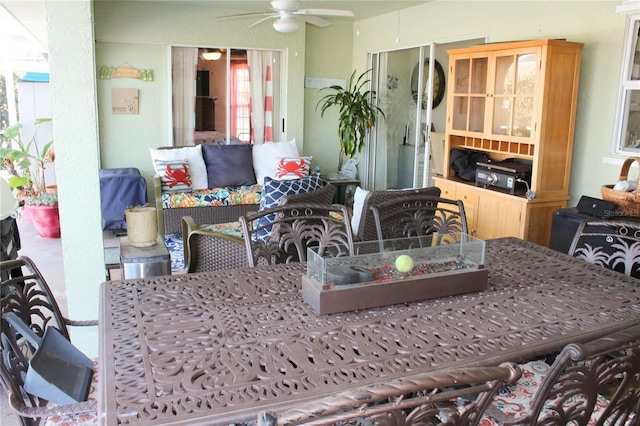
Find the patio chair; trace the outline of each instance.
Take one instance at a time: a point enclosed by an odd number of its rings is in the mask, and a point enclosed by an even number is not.
[[[213,225],[197,224],[190,216],[182,217],[182,228],[184,255],[188,273],[245,267],[249,266],[245,245],[241,230],[239,221]],[[288,195],[280,199],[280,205],[292,203],[331,204],[335,191],[335,185],[326,185],[321,188],[305,193]]]
[[[45,400],[27,392],[25,388],[25,378],[31,360],[35,352],[35,348],[21,337],[17,337],[10,323],[2,317],[0,333],[0,381],[8,396],[10,406],[16,412],[23,426],[34,426],[40,424],[41,420],[48,424],[97,424],[97,419],[95,394],[97,377],[97,365],[94,360],[93,377],[89,399],[83,402],[61,405],[52,405]],[[1,314],[14,313],[42,338],[49,327],[55,327],[63,337],[69,340],[68,326],[96,326],[98,321],[75,321],[64,318],[46,281],[34,263],[27,257],[20,257],[16,259],[0,262],[0,269],[12,271],[9,277],[2,280],[0,287],[0,300]]]
[[[270,412],[261,412],[258,418],[256,426],[297,425],[309,425],[354,424],[373,424],[396,425],[414,424],[435,425],[477,425],[484,411],[499,388],[505,383],[512,383],[520,377],[520,371],[515,364],[506,363],[496,367],[476,367],[426,373],[408,374],[402,378],[394,379],[382,384],[368,385],[310,402],[278,413]],[[456,399],[463,394],[469,398],[462,408],[455,405]]]
[[[262,264],[305,262],[307,258],[307,247],[317,247],[319,255],[331,257],[352,256],[354,250],[352,232],[348,210],[344,205],[312,204],[297,204],[282,205],[240,217],[241,230],[243,234],[249,266],[253,267]]]
[[[540,360],[530,362],[520,366],[523,377],[515,384],[506,386],[498,392],[483,421],[485,426],[512,424],[539,425],[563,425],[572,424],[623,425],[638,424],[640,419],[640,325],[582,344],[575,343],[567,345],[556,358],[551,366]]]
[[[640,223],[614,220],[594,220],[584,219],[578,227],[568,253],[572,256],[625,274],[640,279]]]
[[[384,240],[411,237],[419,237],[436,235],[440,242],[446,234],[468,233],[465,211],[462,201],[442,198],[428,195],[417,194],[391,199],[370,207],[373,214],[378,240]],[[458,239],[454,235],[453,240]]]
[[[376,206],[382,203],[402,197],[418,195],[426,195],[439,197],[441,193],[440,187],[428,187],[426,188],[397,190],[363,191],[357,189],[354,199],[353,215],[354,227],[358,228],[354,231],[356,241],[374,241],[378,239],[376,227],[371,206]],[[359,194],[366,194],[361,202]]]

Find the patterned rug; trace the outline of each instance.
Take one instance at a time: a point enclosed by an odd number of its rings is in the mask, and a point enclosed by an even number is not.
[[[181,271],[186,269],[184,258],[183,244],[182,235],[179,233],[174,233],[172,234],[167,234],[165,237],[165,242],[167,247],[170,254],[171,262],[171,268],[172,272]]]

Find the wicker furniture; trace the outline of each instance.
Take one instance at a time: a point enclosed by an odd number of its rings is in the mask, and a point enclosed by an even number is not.
[[[389,239],[430,235],[435,233],[439,235],[450,233],[468,233],[466,217],[463,203],[459,200],[451,200],[443,198],[419,194],[389,200],[370,207],[374,217],[378,239]]]
[[[25,390],[25,376],[35,349],[21,338],[17,338],[13,329],[3,317],[1,321],[0,344],[0,382],[8,396],[10,404],[20,418],[22,425],[33,426],[40,424],[41,419],[46,419],[47,424],[72,424],[81,419],[89,424],[96,422],[96,400],[64,405],[51,405],[45,400],[30,394]],[[28,325],[41,338],[48,327],[56,327],[65,338],[69,340],[68,326],[96,326],[98,321],[72,321],[63,316],[44,278],[33,262],[28,257],[20,257],[16,259],[0,262],[0,269],[11,272],[10,276],[2,281],[0,287],[0,305],[3,315],[13,312]]]
[[[286,204],[240,217],[241,230],[244,237],[247,259],[251,268],[258,265],[299,262],[306,262],[307,256],[307,247],[318,247],[318,253],[323,256],[336,257],[352,256],[354,251],[352,231],[348,212],[345,206],[325,204]]]
[[[213,224],[237,221],[238,217],[246,213],[258,210],[259,204],[254,203],[213,206],[204,206],[173,208],[163,208],[161,182],[158,176],[154,177],[155,205],[157,210],[158,230],[162,237],[167,234],[180,232],[182,229],[182,218],[187,216],[192,218],[197,223],[202,223]],[[262,186],[255,186],[256,191]]]
[[[618,271],[636,278],[640,278],[640,223],[620,221],[584,219],[579,225],[569,250],[569,254],[585,261]]]
[[[245,267],[249,266],[244,240],[240,231],[239,217],[244,215],[239,215],[235,219],[219,226],[214,230],[210,227],[189,216],[182,218],[182,228],[184,256],[187,267],[187,272],[200,272]],[[320,189],[306,193],[290,195],[280,199],[280,205],[291,203],[309,203],[329,205],[334,196],[335,186],[326,185]],[[234,223],[237,224],[238,232],[227,233],[220,232],[220,228],[232,228]]]
[[[420,424],[474,426],[482,419],[482,414],[502,384],[511,383],[520,376],[520,371],[516,364],[507,363],[497,367],[481,367],[413,374],[386,383],[364,386],[308,403],[303,403],[282,413],[264,412],[258,416],[257,426],[300,425],[326,425],[341,422],[348,424],[360,424],[368,421],[374,424],[404,424],[403,419],[420,419]],[[456,405],[456,401],[462,394],[466,398],[462,408]]]
[[[638,424],[640,409],[640,326],[635,326],[609,336],[600,338],[585,344],[569,344],[560,353],[550,367],[539,360],[523,366],[523,377],[517,384],[505,386],[499,393],[482,424],[486,426],[512,424],[539,425],[596,424],[621,425]],[[504,412],[496,407],[503,407]]]
[[[254,420],[264,410],[277,412],[360,386],[381,384],[413,374],[478,366],[495,366],[503,362],[521,362],[560,350],[569,343],[586,342],[640,323],[640,291],[635,279],[528,242],[512,238],[487,241],[485,263],[490,275],[487,291],[332,315],[317,315],[301,298],[301,276],[306,270],[305,263],[274,265],[192,274],[106,282],[101,285],[99,411],[102,424],[228,424]]]

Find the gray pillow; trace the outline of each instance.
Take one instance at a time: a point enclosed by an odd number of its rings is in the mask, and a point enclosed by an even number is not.
[[[256,178],[253,170],[252,153],[252,145],[202,145],[203,155],[207,171],[208,181],[208,188],[233,187],[252,185],[256,184]]]

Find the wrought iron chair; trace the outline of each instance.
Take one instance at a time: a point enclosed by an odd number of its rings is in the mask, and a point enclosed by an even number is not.
[[[25,389],[25,377],[35,349],[22,338],[18,338],[12,326],[2,317],[0,332],[0,381],[8,396],[10,405],[15,411],[24,426],[35,426],[45,419],[47,424],[97,424],[96,402],[91,395],[88,401],[65,405],[50,405],[48,401],[28,393]],[[34,263],[27,257],[20,257],[16,259],[0,262],[0,269],[12,272],[9,277],[2,280],[0,287],[0,300],[1,314],[14,313],[32,329],[38,336],[43,337],[47,327],[55,327],[69,341],[68,326],[96,326],[98,321],[72,321],[63,316],[46,281]],[[97,375],[94,366],[92,391],[95,391]]]
[[[370,207],[373,214],[378,240],[384,240],[408,237],[436,236],[439,242],[445,237],[454,240],[458,238],[449,236],[458,233],[468,233],[465,211],[462,201],[417,194],[392,199]]]
[[[378,239],[375,221],[371,207],[403,197],[424,195],[428,196],[439,197],[441,193],[440,187],[428,187],[427,188],[396,190],[387,190],[373,191],[366,195],[361,207],[358,208],[361,210],[357,232],[355,236],[356,240],[361,241],[373,241]],[[356,214],[355,210],[359,207],[354,204],[354,219]]]
[[[190,216],[182,217],[182,228],[184,255],[188,273],[245,267],[249,266],[244,240],[240,228],[240,221],[214,225],[197,224]],[[326,185],[321,188],[310,192],[285,196],[280,201],[280,205],[294,203],[331,204],[335,191],[335,185]]]
[[[559,354],[551,366],[540,360],[521,365],[522,377],[516,384],[506,386],[498,392],[483,421],[483,425],[525,424],[530,425],[565,425],[570,424],[627,425],[640,423],[640,326],[635,326],[606,337],[602,337],[585,344],[569,344]]]
[[[341,205],[313,204],[286,204],[259,212],[245,215],[240,217],[241,228],[244,238],[246,253],[250,268],[259,264],[266,264],[300,262],[307,261],[307,247],[318,247],[318,253],[324,256],[336,257],[353,255],[353,239],[349,216],[347,208]]]
[[[257,426],[295,425],[330,425],[339,422],[343,424],[371,424],[398,425],[413,424],[436,425],[461,425],[470,426],[477,425],[484,411],[499,388],[505,383],[512,383],[520,377],[520,369],[514,364],[506,363],[496,367],[477,367],[408,375],[382,384],[363,386],[277,413],[263,412],[258,416]],[[463,395],[468,397],[463,407],[456,406],[456,399]]]
[[[585,219],[579,225],[569,250],[569,255],[625,274],[640,279],[640,223],[614,220],[591,220]]]

